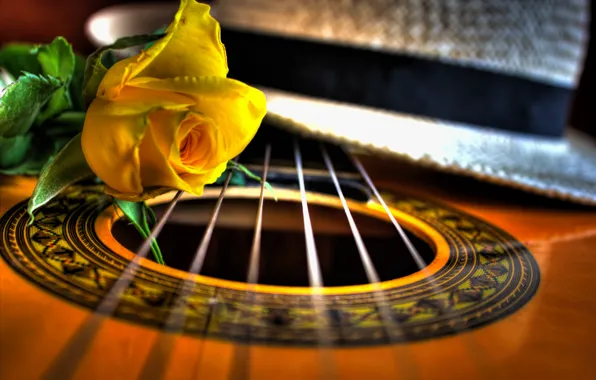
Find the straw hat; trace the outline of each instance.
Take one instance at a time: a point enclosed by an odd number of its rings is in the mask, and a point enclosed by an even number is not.
[[[337,142],[376,154],[380,154],[549,196],[586,204],[596,204],[596,145],[592,140],[566,125],[569,104],[581,73],[587,40],[589,0],[219,0],[213,4],[213,14],[222,24],[222,38],[227,47],[230,76],[263,88],[268,98],[268,119],[277,126]],[[176,3],[154,5],[112,7],[92,16],[87,27],[88,36],[98,45],[110,43],[118,37],[147,31],[169,21],[176,10]],[[126,23],[117,22],[118,17],[127,19]]]

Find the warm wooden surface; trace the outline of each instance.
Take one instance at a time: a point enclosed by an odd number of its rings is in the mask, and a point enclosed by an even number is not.
[[[345,349],[333,351],[342,378],[351,379],[375,378],[380,379],[406,378],[410,370],[416,371],[421,379],[592,379],[596,366],[596,298],[593,293],[596,286],[596,210],[526,196],[520,193],[436,173],[391,164],[394,171],[376,177],[379,182],[400,179],[399,189],[431,197],[465,210],[503,228],[528,245],[540,265],[542,280],[538,293],[526,306],[511,316],[470,333],[401,346],[395,352],[387,348]],[[75,362],[76,379],[117,379],[132,378],[155,379],[228,379],[235,346],[227,343],[172,337],[132,324],[106,320],[96,330],[88,349],[74,348],[66,362]],[[0,260],[0,379],[36,379],[54,363],[67,344],[86,336],[78,329],[91,318],[88,311],[52,297],[17,275]],[[255,379],[313,379],[320,369],[318,352],[312,350],[257,347],[252,350],[252,373]],[[0,214],[31,193],[33,181],[0,178]],[[383,166],[374,165],[371,172],[382,172]],[[199,365],[195,362],[202,349],[203,360]],[[396,368],[396,352],[402,366]]]
[[[530,197],[517,192],[419,170],[396,170],[392,164],[391,177],[400,188],[441,200],[485,219],[503,228],[528,245],[540,265],[542,280],[538,293],[526,307],[504,320],[464,335],[423,342],[400,348],[397,355],[416,369],[422,379],[593,379],[596,368],[596,269],[596,211]],[[74,362],[76,378],[119,379],[129,378],[166,379],[219,379],[228,376],[234,345],[218,342],[202,343],[190,338],[175,339],[148,329],[122,322],[106,321],[97,330],[88,351],[75,346],[66,361]],[[57,354],[82,334],[79,327],[90,318],[88,311],[56,299],[19,277],[0,260],[0,379],[37,379],[58,359]],[[47,42],[57,35],[66,36],[80,52],[90,52],[92,47],[83,35],[84,20],[94,11],[121,1],[113,0],[84,1],[0,0],[0,43],[11,41]],[[317,352],[295,349],[281,350],[258,348],[253,351],[253,372],[272,379],[307,379],[316,373]],[[393,352],[384,348],[373,349],[341,350],[334,353],[343,377],[353,379],[376,378],[396,379],[404,376],[405,370],[395,368]],[[596,114],[589,100],[593,87],[593,48],[589,55],[574,114],[575,125],[592,131]],[[31,193],[33,181],[0,178],[0,214]],[[195,364],[201,350],[205,358],[199,365]]]

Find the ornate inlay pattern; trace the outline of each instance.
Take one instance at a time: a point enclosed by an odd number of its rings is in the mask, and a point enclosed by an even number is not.
[[[322,296],[329,323],[327,334],[335,345],[381,344],[387,342],[387,330],[399,341],[411,341],[441,336],[490,323],[514,312],[530,300],[539,285],[539,269],[530,252],[520,243],[502,231],[461,212],[416,199],[402,198],[388,194],[387,199],[391,207],[417,217],[437,230],[450,245],[450,254],[446,264],[429,279],[385,290],[383,294],[367,293]],[[29,227],[25,202],[16,206],[0,220],[0,254],[9,265],[25,277],[51,293],[91,309],[95,309],[128,264],[123,257],[108,249],[94,232],[94,222],[101,211],[110,206],[106,197],[93,188],[71,188],[71,190],[42,208],[38,213],[33,224]],[[184,313],[184,333],[231,340],[244,340],[250,335],[251,342],[266,342],[270,344],[309,345],[318,343],[319,329],[324,328],[324,315],[318,314],[311,296],[306,295],[255,293],[198,283],[184,299],[185,310],[174,309],[184,280],[141,267],[121,298],[113,317],[158,328],[162,327],[172,313]],[[379,310],[380,300],[386,300],[392,324],[385,326]],[[246,302],[249,295],[254,302]]]

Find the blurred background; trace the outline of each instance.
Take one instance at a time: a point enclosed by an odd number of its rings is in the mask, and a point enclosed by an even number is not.
[[[135,3],[155,3],[164,1],[141,0],[54,0],[50,1],[44,0],[0,0],[0,44],[13,41],[42,43],[49,42],[56,36],[61,35],[71,42],[76,50],[83,54],[87,54],[95,50],[92,44],[84,34],[85,21],[95,12],[112,5]],[[177,0],[171,1],[176,4]]]
[[[150,0],[55,0],[51,1],[43,0],[0,0],[0,45],[10,41],[43,43],[50,42],[56,35],[61,35],[67,38],[79,53],[88,54],[94,50],[93,45],[85,35],[85,23],[89,16],[95,12],[106,7],[121,4],[158,2]],[[590,38],[580,83],[573,96],[569,111],[569,124],[596,137],[596,108],[592,103],[592,98],[596,82],[594,67],[596,58],[595,41]],[[594,31],[594,25],[590,23],[590,36]],[[595,10],[591,9],[591,19]]]

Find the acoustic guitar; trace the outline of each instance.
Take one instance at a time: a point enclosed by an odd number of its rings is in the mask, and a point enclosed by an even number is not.
[[[157,219],[153,232],[162,249],[166,266],[154,262],[147,242],[117,213],[96,182],[80,183],[41,209],[30,226],[25,205],[36,181],[32,178],[1,177],[0,187],[0,379],[399,379],[592,379],[595,368],[596,314],[595,284],[596,211],[402,163],[354,154],[343,147],[299,137],[265,125],[238,160],[273,185],[273,192],[247,177],[240,184],[231,173],[223,184],[209,186],[201,198],[175,192],[152,200]]]

